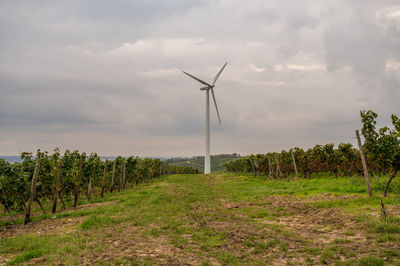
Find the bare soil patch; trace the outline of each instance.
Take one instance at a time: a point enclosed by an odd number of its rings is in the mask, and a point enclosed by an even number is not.
[[[94,249],[81,254],[80,259],[80,263],[85,264],[98,264],[99,262],[114,263],[116,259],[128,261],[142,261],[149,260],[162,265],[182,265],[187,264],[194,265],[198,265],[202,262],[201,258],[191,252],[187,252],[188,247],[177,247],[172,244],[172,240],[169,236],[163,235],[142,237],[145,227],[137,227],[129,224],[119,225],[118,230],[114,227],[102,232],[97,232],[95,237],[96,243],[88,243],[88,245],[93,245],[101,248],[100,250]]]

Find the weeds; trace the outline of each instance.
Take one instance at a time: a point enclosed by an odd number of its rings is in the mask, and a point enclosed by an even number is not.
[[[386,207],[383,202],[383,200],[381,200],[380,215],[381,219],[385,221],[386,221],[389,215]]]

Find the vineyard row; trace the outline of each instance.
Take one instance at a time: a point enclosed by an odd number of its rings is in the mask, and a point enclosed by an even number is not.
[[[372,176],[376,175],[380,176],[390,172],[391,174],[384,191],[384,196],[386,196],[390,183],[397,174],[400,167],[400,119],[395,115],[391,115],[393,128],[384,127],[379,129],[376,128],[376,122],[377,114],[370,110],[369,111],[360,111],[361,121],[363,125],[361,131],[365,141],[362,146],[359,138],[361,150],[355,149],[350,143],[341,143],[336,149],[334,144],[316,145],[312,148],[305,150],[296,147],[287,151],[275,152],[263,154],[251,155],[240,159],[234,160],[224,164],[227,170],[233,172],[253,172],[255,176],[260,176],[260,173],[265,173],[266,176],[281,177],[287,177],[291,175],[298,177],[310,178],[313,173],[328,173],[335,176],[350,176],[357,174],[361,176],[363,172],[368,180],[368,171]],[[362,158],[364,155],[365,167],[363,167]],[[364,152],[362,156],[360,151]]]
[[[103,197],[106,192],[120,191],[138,184],[158,177],[162,175],[177,174],[198,174],[199,170],[189,167],[169,165],[157,159],[133,157],[125,158],[120,156],[112,160],[102,161],[96,153],[87,155],[78,151],[67,151],[61,156],[59,149],[55,149],[53,153],[38,151],[35,158],[32,153],[24,152],[20,155],[22,162],[9,163],[4,160],[0,159],[0,202],[8,213],[12,222],[16,223],[13,212],[18,211],[25,211],[25,224],[31,220],[31,207],[33,202],[37,203],[44,213],[42,201],[50,201],[52,205],[52,214],[56,213],[58,200],[65,207],[65,201],[72,201],[75,208],[83,193],[89,202],[92,197]]]

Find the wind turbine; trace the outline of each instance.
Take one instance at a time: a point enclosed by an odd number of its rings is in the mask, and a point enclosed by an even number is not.
[[[209,102],[209,91],[211,90],[212,95],[216,110],[219,123],[221,126],[221,122],[217,105],[215,97],[214,90],[215,84],[225,67],[226,67],[227,63],[225,63],[221,69],[217,74],[214,79],[212,84],[211,85],[208,83],[184,71],[182,72],[185,74],[206,86],[201,87],[200,90],[205,90],[206,92],[206,129],[205,148],[205,152],[204,173],[206,174],[210,173],[210,118],[209,111],[210,113]]]

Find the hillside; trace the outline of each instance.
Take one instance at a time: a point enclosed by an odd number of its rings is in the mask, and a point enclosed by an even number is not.
[[[189,166],[199,170],[204,173],[204,156],[196,156],[194,157],[182,157],[172,158],[165,161],[166,162],[172,165],[185,166]],[[222,165],[226,162],[237,159],[242,157],[238,154],[234,153],[233,154],[229,154],[211,155],[211,171],[214,172],[224,171],[227,169]]]
[[[387,217],[381,217],[380,205],[382,186],[387,178],[373,178],[371,184],[375,193],[374,198],[368,198],[363,178],[335,178],[327,177],[293,180],[253,178],[249,175],[236,175],[228,173],[216,173],[208,175],[179,175],[163,177],[122,192],[108,194],[101,202],[83,203],[75,209],[68,207],[53,218],[49,215],[44,215],[24,227],[22,213],[17,216],[19,225],[11,227],[3,226],[8,217],[6,213],[0,211],[0,264],[72,265],[76,264],[95,265],[283,265],[317,265],[326,264],[349,265],[398,265],[400,261],[400,206],[395,204],[397,195],[392,192],[384,201],[387,206]],[[49,212],[50,205],[45,203],[45,209]],[[399,186],[399,180],[395,179],[395,186]],[[35,213],[41,213],[36,205]]]

